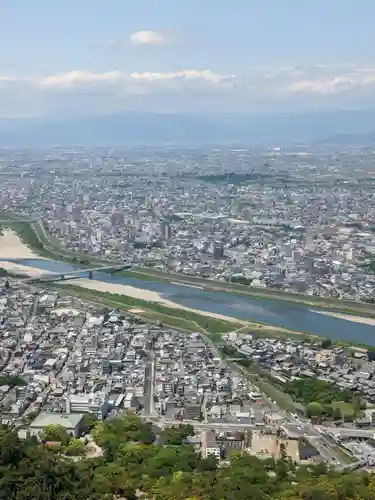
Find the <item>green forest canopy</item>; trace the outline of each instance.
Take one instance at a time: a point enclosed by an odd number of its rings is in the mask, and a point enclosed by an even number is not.
[[[149,441],[155,438],[150,425],[143,422],[134,414],[95,425],[93,435],[103,448],[105,454],[99,458],[75,460],[40,444],[34,437],[22,441],[17,437],[17,432],[6,427],[0,427],[0,499],[22,500],[107,500],[117,498],[135,499],[137,494],[143,493],[145,499],[162,500],[339,500],[366,500],[375,499],[375,479],[363,472],[342,473],[327,469],[324,464],[298,467],[285,456],[279,460],[268,459],[264,460],[248,455],[233,455],[229,466],[218,467],[215,458],[202,459],[190,445],[172,446],[162,446]]]

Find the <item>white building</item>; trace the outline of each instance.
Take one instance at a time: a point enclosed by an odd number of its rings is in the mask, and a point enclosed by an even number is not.
[[[108,401],[108,397],[105,393],[101,392],[86,394],[74,394],[67,397],[66,402],[66,413],[91,413],[95,415],[100,420],[106,417],[110,409],[110,405]]]

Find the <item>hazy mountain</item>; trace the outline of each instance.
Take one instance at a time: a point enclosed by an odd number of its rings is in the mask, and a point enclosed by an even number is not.
[[[0,146],[39,147],[53,145],[72,146],[76,145],[97,146],[105,145],[158,144],[172,143],[179,144],[227,143],[236,142],[249,145],[289,144],[316,140],[334,136],[343,140],[346,136],[351,142],[357,136],[375,137],[375,111],[342,111],[336,112],[293,114],[256,114],[248,115],[220,114],[214,115],[178,114],[130,113],[125,114],[66,119],[18,119],[0,120]]]

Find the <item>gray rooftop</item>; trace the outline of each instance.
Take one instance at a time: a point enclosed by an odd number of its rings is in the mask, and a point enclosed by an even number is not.
[[[49,425],[59,425],[67,429],[71,429],[76,428],[82,419],[84,414],[59,414],[47,412],[41,412],[34,420],[30,425],[31,428],[43,428]]]

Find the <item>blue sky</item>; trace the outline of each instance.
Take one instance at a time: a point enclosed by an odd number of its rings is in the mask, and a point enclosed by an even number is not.
[[[21,0],[0,0],[0,28],[3,42],[0,47],[0,116],[36,116],[54,114],[72,114],[103,113],[133,109],[174,112],[179,111],[253,111],[358,108],[373,106],[375,94],[375,0],[187,0]]]

